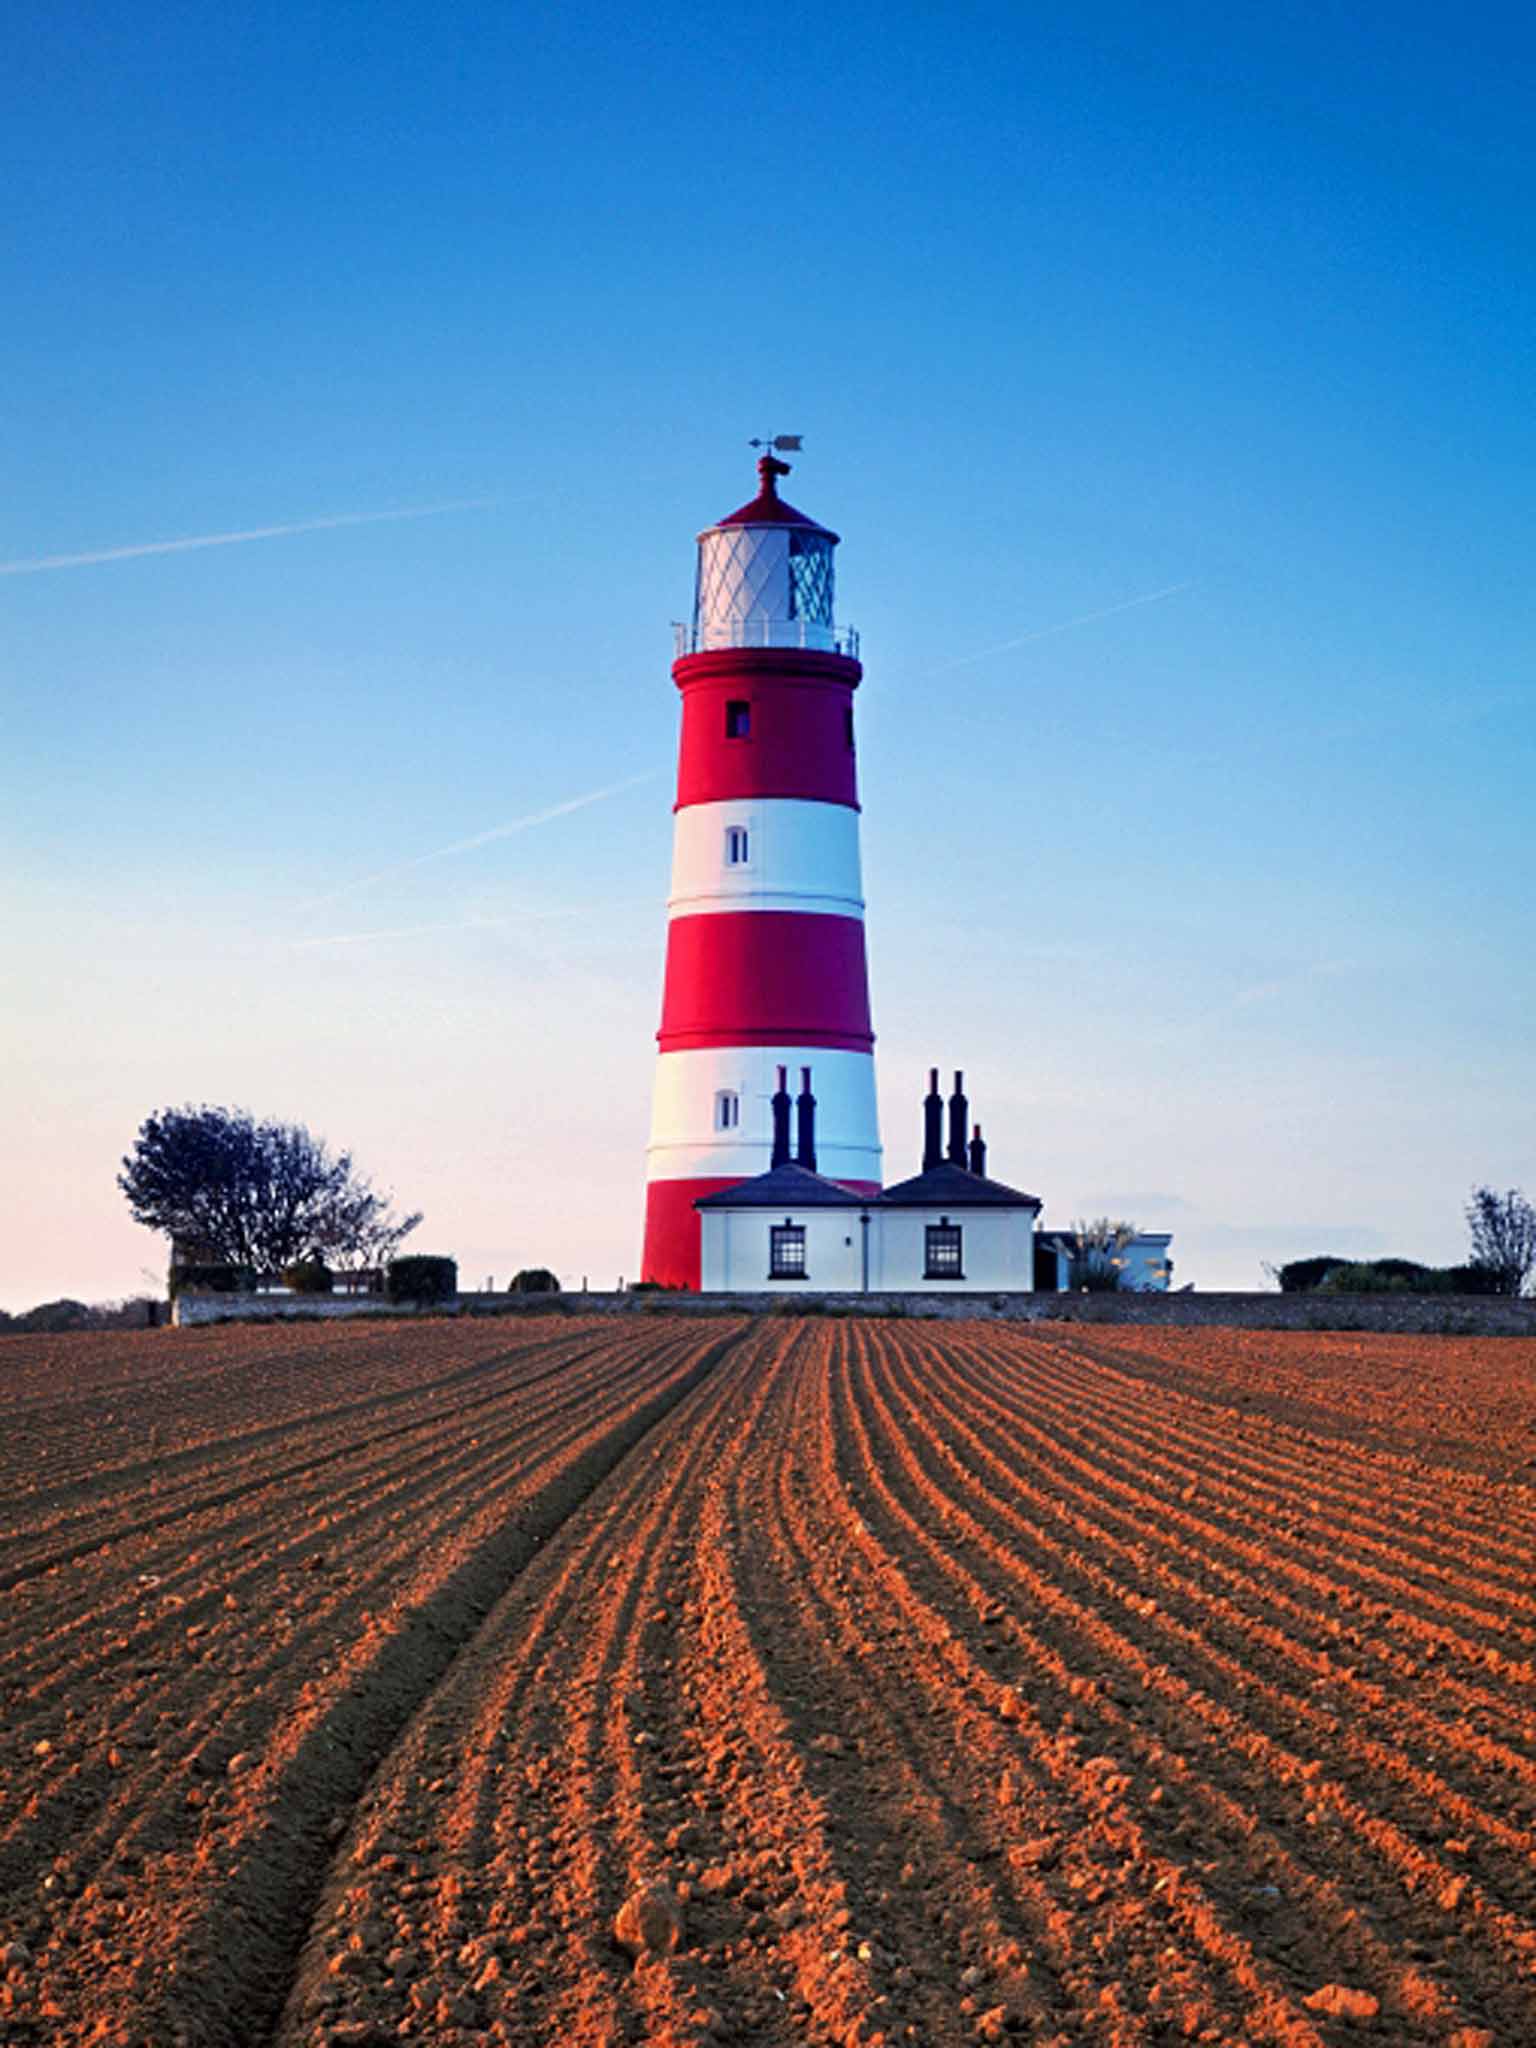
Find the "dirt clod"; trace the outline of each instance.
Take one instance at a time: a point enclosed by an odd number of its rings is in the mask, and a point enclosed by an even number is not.
[[[1303,2001],[1308,2009],[1325,2015],[1357,2022],[1369,2021],[1379,2015],[1380,2000],[1374,1994],[1338,1983],[1329,1983],[1308,1995]]]
[[[614,1937],[632,1956],[672,1954],[682,1945],[684,1928],[682,1903],[671,1885],[656,1883],[637,1890],[621,1906],[614,1922]]]

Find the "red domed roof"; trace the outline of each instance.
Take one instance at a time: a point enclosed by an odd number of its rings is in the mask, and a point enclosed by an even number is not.
[[[762,525],[793,525],[823,534],[835,543],[839,537],[777,496],[777,476],[790,474],[790,466],[769,453],[758,460],[760,487],[756,498],[718,522],[719,527]]]

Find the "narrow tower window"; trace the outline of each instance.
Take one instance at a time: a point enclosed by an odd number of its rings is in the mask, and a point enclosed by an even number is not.
[[[770,1279],[797,1279],[806,1277],[806,1260],[805,1227],[786,1222],[783,1226],[770,1226]]]
[[[738,1092],[732,1090],[721,1090],[716,1093],[716,1129],[722,1131],[735,1129],[739,1126],[740,1105]]]
[[[847,746],[851,749],[855,747],[854,724],[854,715],[851,705],[845,709],[845,729]]]
[[[747,700],[728,700],[725,709],[725,735],[727,739],[744,739],[750,736],[751,706]]]
[[[963,1279],[962,1260],[962,1232],[960,1226],[953,1226],[944,1221],[937,1225],[927,1225],[925,1232],[925,1279]]]
[[[750,843],[748,827],[730,826],[725,829],[725,856],[727,865],[739,866],[750,864]]]

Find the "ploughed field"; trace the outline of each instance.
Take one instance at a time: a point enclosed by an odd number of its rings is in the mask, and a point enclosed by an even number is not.
[[[390,2042],[875,2044],[1390,2043],[1519,2048],[1536,2040],[1536,1344],[1488,1340],[664,1314],[93,1334],[0,1342],[0,2043],[379,2048]],[[651,1885],[656,1952],[633,1959],[613,1936],[618,1908]]]

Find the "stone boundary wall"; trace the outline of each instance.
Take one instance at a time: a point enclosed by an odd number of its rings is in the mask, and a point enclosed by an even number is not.
[[[573,1293],[559,1295],[460,1293],[452,1303],[417,1307],[368,1296],[294,1296],[247,1294],[183,1294],[174,1301],[173,1320],[179,1326],[239,1321],[335,1320],[359,1316],[409,1319],[420,1315],[641,1314],[763,1313],[1025,1321],[1069,1321],[1107,1324],[1366,1331],[1406,1334],[1506,1335],[1536,1337],[1536,1299],[1400,1294],[1350,1296],[1309,1294],[1196,1292],[1115,1294],[995,1293],[833,1294]]]

